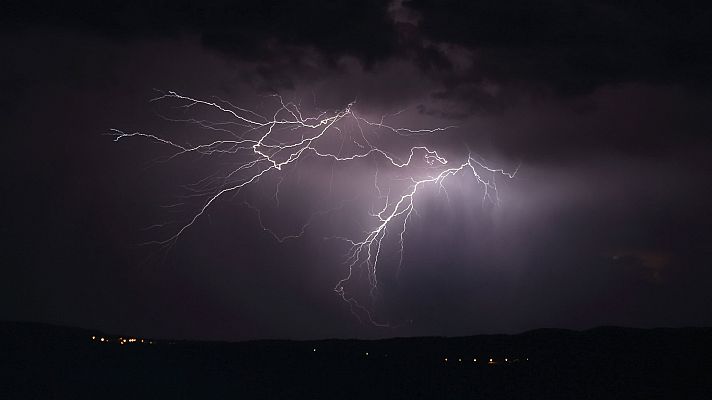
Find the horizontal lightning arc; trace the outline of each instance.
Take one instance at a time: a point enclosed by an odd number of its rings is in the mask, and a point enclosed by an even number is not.
[[[202,155],[224,154],[241,156],[241,160],[224,176],[208,178],[197,185],[196,193],[208,195],[200,208],[171,236],[163,240],[148,243],[170,247],[203,216],[214,202],[227,194],[256,183],[265,175],[272,172],[278,173],[288,166],[309,155],[344,163],[375,156],[392,167],[404,170],[411,166],[416,158],[423,160],[434,173],[420,178],[410,176],[406,179],[408,186],[401,195],[384,194],[378,184],[378,168],[374,181],[380,200],[385,199],[384,206],[378,211],[370,214],[375,220],[374,225],[358,240],[336,236],[331,238],[347,241],[349,247],[345,256],[347,274],[332,288],[350,307],[352,313],[360,320],[362,315],[375,326],[389,326],[375,320],[370,310],[347,293],[346,285],[351,279],[355,268],[366,266],[371,296],[378,290],[378,269],[383,242],[389,231],[393,231],[398,235],[399,251],[398,271],[402,266],[407,226],[414,209],[414,198],[424,186],[432,184],[445,190],[444,183],[448,178],[467,171],[484,189],[482,201],[499,202],[495,178],[496,174],[514,179],[519,167],[512,172],[489,167],[470,153],[465,160],[454,165],[436,151],[424,146],[410,146],[407,158],[403,160],[391,153],[380,148],[367,139],[363,131],[363,127],[378,128],[399,136],[429,135],[447,131],[455,126],[416,129],[391,126],[385,122],[385,116],[375,123],[357,114],[353,110],[355,102],[350,103],[342,109],[330,112],[320,112],[317,116],[306,117],[295,103],[286,101],[279,95],[272,95],[280,106],[268,117],[216,97],[214,102],[182,95],[174,91],[166,91],[149,101],[154,102],[169,100],[181,102],[178,108],[189,109],[201,105],[230,118],[226,121],[212,121],[193,119],[165,119],[169,121],[189,122],[206,129],[232,133],[234,140],[214,140],[195,145],[186,145],[152,134],[140,132],[127,133],[113,128],[109,133],[117,141],[132,138],[143,138],[172,148],[176,151],[162,161],[167,161],[186,154],[195,153]],[[343,146],[337,154],[318,147],[318,143],[332,132],[338,135],[343,131],[337,124],[348,117],[359,127],[359,136],[351,139],[359,149],[343,156]],[[314,213],[296,234],[280,236],[263,224],[260,208],[246,202],[246,206],[256,212],[261,228],[279,242],[301,237],[315,217],[331,212],[333,209]],[[277,139],[277,133],[283,130],[298,132],[291,141],[284,142]],[[238,134],[226,128],[232,124],[245,129]],[[278,201],[279,184],[274,197]]]

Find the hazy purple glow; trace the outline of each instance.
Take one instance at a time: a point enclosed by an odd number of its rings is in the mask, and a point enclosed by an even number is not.
[[[366,337],[514,332],[541,327],[586,328],[600,325],[671,326],[712,324],[709,227],[712,223],[709,171],[712,98],[710,4],[663,1],[641,7],[637,2],[478,2],[415,0],[404,2],[196,2],[186,9],[181,2],[55,2],[38,9],[33,2],[11,1],[2,19],[0,82],[5,137],[4,278],[0,284],[0,319],[54,322],[142,335],[216,339]],[[187,147],[232,135],[162,118],[224,120],[224,116],[209,107],[174,108],[173,100],[150,102],[156,88],[169,89],[196,99],[224,99],[271,118],[280,101],[265,94],[280,93],[286,101],[300,102],[305,115],[335,114],[355,100],[353,111],[372,122],[386,117],[392,127],[429,128],[457,126],[442,132],[405,137],[374,128],[374,146],[405,161],[412,147],[425,146],[457,166],[473,151],[488,160],[486,166],[513,171],[522,162],[515,179],[498,179],[499,206],[482,200],[484,189],[469,173],[461,173],[419,190],[408,226],[400,272],[399,229],[384,237],[377,270],[378,290],[370,297],[369,267],[358,268],[344,289],[392,328],[376,328],[351,316],[349,304],[335,298],[333,288],[348,272],[349,242],[324,238],[338,235],[360,242],[371,231],[384,204],[374,183],[402,194],[409,188],[403,177],[422,178],[446,166],[429,166],[418,152],[406,172],[376,155],[342,164],[314,153],[240,191],[218,198],[166,253],[140,243],[169,239],[199,211],[212,192],[238,182],[201,181],[255,158],[250,148],[244,155],[191,152],[166,161],[180,149],[152,140],[113,140],[105,135],[110,128],[156,135]],[[352,118],[343,118],[342,134],[334,131],[317,143],[323,151],[339,152],[341,140],[359,131]],[[298,240],[278,241],[261,223],[279,238],[298,234],[313,214],[312,222]],[[344,152],[363,150],[345,139]],[[287,141],[293,131],[278,132]]]
[[[350,307],[352,314],[360,321],[364,318],[375,326],[388,327],[390,322],[374,320],[372,309],[380,290],[379,277],[382,261],[392,257],[389,247],[394,241],[398,258],[395,275],[399,275],[402,267],[409,220],[417,214],[416,201],[426,190],[434,188],[448,201],[448,187],[454,176],[467,175],[482,189],[482,208],[487,204],[499,205],[496,177],[514,178],[517,173],[490,167],[478,156],[468,152],[464,159],[453,161],[442,156],[437,150],[423,146],[407,146],[410,140],[422,136],[445,134],[456,126],[421,128],[392,126],[389,119],[407,111],[402,110],[392,115],[382,115],[377,121],[364,118],[355,109],[355,100],[339,110],[305,112],[300,102],[286,101],[279,95],[270,96],[276,104],[275,111],[267,115],[256,113],[253,107],[241,107],[221,98],[199,99],[168,91],[155,98],[151,102],[172,101],[171,107],[189,115],[181,117],[163,117],[166,121],[188,123],[206,132],[196,138],[199,142],[182,143],[173,139],[139,131],[130,133],[115,129],[110,130],[116,141],[137,138],[163,144],[175,152],[159,161],[168,162],[188,156],[220,157],[229,163],[227,167],[187,186],[186,202],[197,198],[198,208],[168,239],[148,243],[172,248],[186,231],[205,215],[213,203],[228,197],[235,199],[246,189],[251,189],[266,180],[276,181],[270,192],[269,203],[290,207],[291,203],[280,191],[281,186],[293,183],[291,178],[307,169],[310,176],[323,179],[303,191],[311,199],[334,194],[334,169],[337,165],[349,175],[347,187],[340,187],[338,193],[347,188],[348,195],[336,197],[328,207],[312,211],[295,232],[287,234],[276,233],[282,229],[264,225],[262,200],[252,204],[245,199],[243,204],[256,212],[262,230],[268,232],[279,243],[302,237],[307,230],[324,218],[353,207],[348,203],[367,202],[369,210],[365,215],[369,217],[361,227],[362,233],[351,237],[339,232],[323,238],[329,241],[340,241],[348,244],[344,264],[348,271],[333,289]],[[362,271],[367,270],[368,290],[371,306],[358,299],[351,288],[353,275]],[[358,184],[356,175],[366,172],[358,164],[371,163],[366,181]],[[193,116],[201,110],[217,114],[215,120]],[[323,167],[332,169],[330,176],[314,172]],[[164,206],[170,208],[183,206],[187,203],[178,203]],[[164,223],[150,226],[163,227]],[[328,184],[328,193],[323,190]]]

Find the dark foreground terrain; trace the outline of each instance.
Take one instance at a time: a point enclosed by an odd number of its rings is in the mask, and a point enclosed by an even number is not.
[[[304,342],[266,341],[234,343],[166,341],[105,334],[101,332],[28,323],[0,323],[0,399],[105,398],[203,399],[218,398],[250,399],[353,398],[435,398],[452,399],[475,398],[529,399],[534,398],[607,399],[622,398],[712,399],[712,328],[701,328],[644,330],[621,328],[598,328],[582,332],[562,330],[537,330],[515,335],[489,335],[455,338],[415,338],[372,341],[334,340]]]

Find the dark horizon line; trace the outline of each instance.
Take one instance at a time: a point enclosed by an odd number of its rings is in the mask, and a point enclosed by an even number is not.
[[[284,339],[272,338],[237,340],[184,339],[175,338],[147,337],[139,335],[131,335],[111,333],[98,329],[54,323],[31,321],[7,320],[0,320],[0,331],[9,331],[13,326],[35,327],[40,328],[84,332],[89,336],[93,334],[113,338],[132,338],[132,337],[164,342],[185,343],[245,344],[252,343],[277,342],[290,342],[299,343],[351,341],[362,342],[381,342],[393,340],[432,339],[459,339],[493,337],[508,337],[523,336],[536,333],[549,332],[588,333],[595,331],[609,330],[632,331],[679,331],[702,330],[712,330],[712,326],[683,326],[679,327],[661,326],[649,328],[615,325],[602,325],[584,329],[556,328],[536,328],[514,333],[495,333],[452,336],[433,335],[425,336],[396,336],[373,339],[352,337],[348,338],[340,338],[336,337],[316,339]]]

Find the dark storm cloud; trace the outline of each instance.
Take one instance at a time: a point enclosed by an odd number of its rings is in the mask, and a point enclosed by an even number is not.
[[[563,94],[587,93],[604,84],[624,82],[683,83],[708,86],[712,81],[712,25],[708,23],[712,17],[712,4],[702,1],[658,1],[654,2],[602,0],[577,2],[558,0],[535,2],[516,0],[503,1],[413,0],[404,4],[422,14],[419,27],[424,36],[434,41],[457,44],[478,50],[478,62],[472,71],[474,76],[503,82],[516,81],[544,84]]]
[[[6,1],[1,18],[5,30],[51,26],[102,34],[118,39],[134,39],[198,34],[206,46],[219,49],[240,58],[252,58],[276,55],[279,51],[274,45],[312,46],[330,57],[353,55],[370,64],[393,53],[393,27],[387,12],[388,2],[378,0],[360,1],[231,1],[225,0],[200,2],[163,0],[150,2],[113,0],[105,1],[73,0],[61,2],[34,1]]]
[[[587,94],[604,85],[633,82],[641,83],[694,85],[699,90],[707,89],[712,80],[712,28],[708,22],[712,17],[712,6],[707,2],[676,2],[598,1],[573,2],[552,0],[534,3],[517,0],[503,1],[415,0],[403,2],[372,1],[268,1],[236,2],[227,0],[197,3],[182,1],[113,1],[99,2],[76,0],[46,4],[36,0],[6,2],[1,18],[6,30],[46,27],[58,27],[105,35],[119,40],[198,35],[204,45],[239,59],[260,61],[259,76],[276,88],[293,89],[295,79],[304,79],[300,71],[304,63],[324,63],[320,68],[335,68],[339,56],[354,56],[370,69],[375,62],[398,58],[407,59],[440,84],[440,88],[432,92],[433,99],[462,105],[456,110],[441,112],[444,117],[460,117],[475,112],[501,110],[526,95],[553,92],[557,97]],[[455,65],[463,57],[469,61],[466,66]],[[438,113],[437,109],[423,108],[423,112]],[[310,48],[318,55],[316,62]]]
[[[557,163],[613,156],[664,159],[677,156],[680,164],[700,164],[694,157],[679,157],[680,153],[710,146],[711,122],[709,115],[712,99],[699,93],[692,93],[681,86],[657,86],[628,84],[603,87],[584,97],[531,101],[507,107],[495,113],[480,114],[478,131],[488,133],[496,147],[513,157],[521,157],[534,163]]]
[[[234,1],[224,0],[204,2],[176,1],[109,1],[101,2],[74,0],[59,3],[36,1],[11,1],[1,6],[0,21],[5,32],[19,32],[43,29],[51,35],[60,32],[72,32],[90,36],[101,36],[118,42],[141,43],[147,40],[180,39],[187,37],[197,37],[205,48],[214,50],[232,60],[252,62],[256,64],[252,69],[243,69],[243,79],[252,81],[254,87],[261,92],[280,92],[294,89],[299,82],[311,81],[338,68],[337,61],[344,56],[353,57],[369,70],[377,62],[391,58],[396,52],[396,32],[388,11],[388,2],[379,0],[357,1]]]

